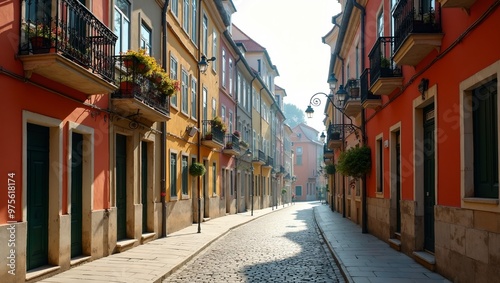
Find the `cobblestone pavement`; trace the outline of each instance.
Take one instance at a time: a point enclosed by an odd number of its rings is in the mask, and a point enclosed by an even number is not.
[[[289,207],[267,215],[233,230],[218,240],[176,272],[165,279],[164,283],[189,282],[222,282],[226,283],[239,282],[263,283],[268,282],[345,282],[341,274],[317,229],[313,216],[313,206],[320,203],[298,203]]]

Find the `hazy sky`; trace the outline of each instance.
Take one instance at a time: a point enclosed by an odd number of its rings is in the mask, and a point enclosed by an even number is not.
[[[233,23],[249,36],[265,48],[269,54],[272,62],[277,68],[280,76],[275,79],[275,83],[286,90],[287,96],[283,102],[294,104],[305,111],[312,95],[318,92],[329,92],[327,81],[330,56],[330,49],[328,45],[322,43],[322,37],[328,33],[333,27],[330,19],[340,11],[340,6],[337,0],[311,0],[307,1],[291,0],[233,0],[237,10],[232,17]],[[307,119],[307,124],[321,132],[325,127],[322,122],[324,118],[323,111],[326,98],[322,95],[318,95],[323,101],[320,107],[315,107],[314,119]]]

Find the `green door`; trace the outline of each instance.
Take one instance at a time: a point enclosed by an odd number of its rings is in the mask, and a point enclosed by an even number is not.
[[[127,237],[126,228],[126,177],[126,136],[118,134],[116,136],[116,196],[117,218],[117,240],[125,239]]]
[[[435,160],[434,141],[435,140],[434,133],[434,112],[433,105],[424,109],[424,248],[430,252],[434,252],[434,216],[435,194],[435,165],[434,158]]]
[[[71,167],[71,257],[75,257],[82,254],[82,219],[83,215],[82,208],[82,187],[83,165],[82,151],[83,135],[76,133],[72,133],[72,144]]]
[[[48,207],[49,185],[49,128],[28,123],[27,128],[27,252],[26,256],[27,260],[27,270],[29,270],[48,264]]]
[[[147,226],[147,218],[148,204],[147,199],[148,175],[147,164],[148,166],[147,146],[148,146],[147,142],[142,141],[142,169],[141,174],[142,174],[141,178],[142,196],[142,207],[143,205],[142,214],[143,232],[147,232],[148,231]]]

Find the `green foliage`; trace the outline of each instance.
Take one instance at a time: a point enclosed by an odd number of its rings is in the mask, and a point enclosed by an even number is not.
[[[302,123],[305,123],[305,117],[304,110],[306,109],[301,109],[297,107],[297,106],[293,104],[289,104],[285,103],[284,106],[284,112],[286,119],[286,123],[292,128]]]
[[[282,188],[281,192],[282,194],[286,194],[287,192],[288,191],[284,188]]]
[[[359,178],[369,172],[371,168],[371,153],[370,148],[366,146],[352,148],[346,151],[341,153],[336,167],[337,171],[343,175],[347,176],[351,176],[355,178]]]
[[[190,175],[195,176],[202,176],[206,173],[206,169],[202,163],[198,163],[194,162],[196,163],[192,163],[189,169],[189,171]]]
[[[327,164],[325,167],[325,169],[326,173],[331,175],[336,173],[336,169],[334,164]]]

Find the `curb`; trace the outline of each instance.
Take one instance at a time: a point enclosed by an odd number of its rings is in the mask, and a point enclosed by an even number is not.
[[[345,281],[349,283],[354,283],[354,281],[347,270],[347,269],[340,259],[333,247],[332,247],[330,242],[329,242],[324,234],[323,228],[319,224],[317,218],[317,212],[316,214],[317,208],[315,207],[313,208],[314,212],[314,219],[319,230],[323,238],[325,243],[327,244],[328,248],[332,254],[335,261],[339,267],[340,270]]]

